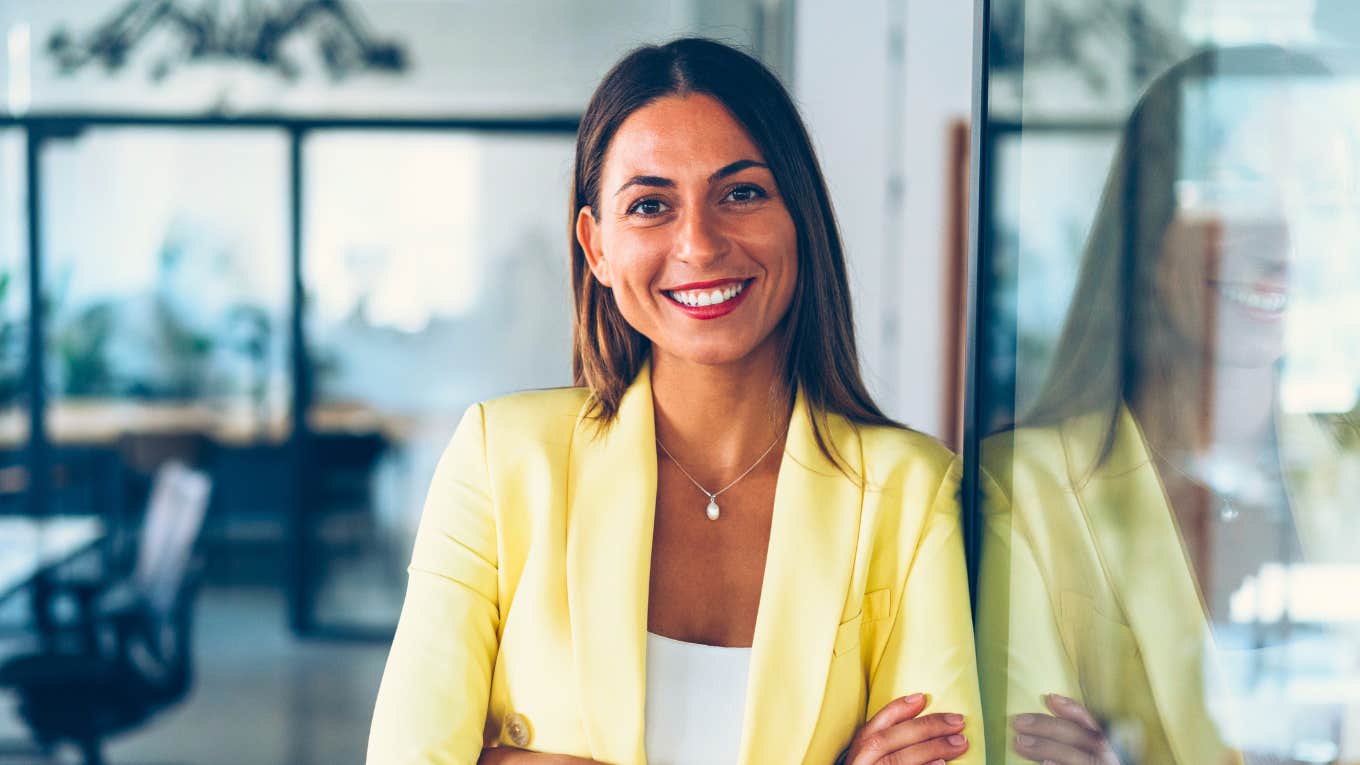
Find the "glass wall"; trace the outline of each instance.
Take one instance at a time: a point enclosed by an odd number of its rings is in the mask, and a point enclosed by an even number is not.
[[[509,390],[570,385],[571,309],[568,272],[561,242],[574,147],[572,133],[525,136],[486,134],[331,130],[309,134],[304,147],[304,283],[308,289],[306,321],[315,392],[308,418],[321,486],[307,524],[314,554],[308,556],[312,615],[318,624],[390,628],[396,622],[406,584],[405,572],[430,473],[467,405]]]
[[[977,623],[989,748],[994,762],[1209,763],[1360,763],[1360,528],[1360,312],[1360,77],[1341,3],[1172,0],[1076,4],[1031,0],[990,2],[981,148],[976,356],[971,392],[971,446],[980,502]]]

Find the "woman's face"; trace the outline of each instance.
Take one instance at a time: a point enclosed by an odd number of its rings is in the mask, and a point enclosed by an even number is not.
[[[1222,367],[1264,367],[1277,362],[1285,353],[1285,321],[1290,289],[1289,276],[1295,245],[1284,204],[1290,173],[1296,173],[1301,136],[1288,99],[1273,93],[1274,98],[1261,97],[1249,113],[1218,117],[1227,128],[1221,142],[1207,159],[1203,179],[1182,182],[1175,201],[1177,209],[1164,237],[1156,274],[1160,303],[1171,325],[1192,353],[1204,354]]]
[[[1267,367],[1281,358],[1285,349],[1284,326],[1289,289],[1291,239],[1288,225],[1277,215],[1232,216],[1178,211],[1165,235],[1157,276],[1161,303],[1172,326],[1193,353],[1203,353],[1224,367]]]
[[[633,112],[620,126],[606,152],[600,180],[597,209],[582,208],[575,230],[595,278],[611,290],[627,323],[652,341],[654,354],[706,365],[728,364],[748,359],[753,353],[776,353],[777,329],[789,308],[798,276],[795,225],[762,155],[745,131],[720,102],[707,95],[665,96]]]

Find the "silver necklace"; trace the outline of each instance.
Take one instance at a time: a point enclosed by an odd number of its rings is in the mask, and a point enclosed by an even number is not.
[[[716,501],[717,496],[725,492],[749,474],[755,467],[761,463],[783,436],[782,432],[771,443],[754,463],[728,485],[715,492],[710,492],[701,485],[666,448],[658,437],[656,441],[658,445],[666,455],[697,488],[707,496],[709,500],[706,510],[707,517],[712,521],[716,521],[720,515],[720,508]]]
[[[1247,478],[1243,478],[1239,468],[1235,468],[1219,460],[1200,463],[1201,467],[1191,472],[1166,455],[1154,448],[1148,442],[1147,447],[1169,467],[1184,478],[1208,491],[1212,496],[1216,505],[1216,512],[1220,520],[1226,523],[1236,521],[1241,515],[1241,507],[1259,505],[1265,501],[1263,497],[1266,491],[1263,485],[1264,479],[1255,472],[1249,473]]]

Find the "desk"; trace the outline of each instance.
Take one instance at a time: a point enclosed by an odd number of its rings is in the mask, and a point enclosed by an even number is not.
[[[42,572],[70,560],[98,543],[105,535],[104,523],[96,516],[62,516],[40,519],[25,517],[0,517],[0,600],[4,600],[23,588]]]

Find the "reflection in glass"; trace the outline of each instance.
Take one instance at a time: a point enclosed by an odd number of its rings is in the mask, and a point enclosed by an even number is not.
[[[1360,571],[1360,517],[1353,500],[1360,463],[1356,404],[1360,375],[1353,349],[1360,336],[1351,315],[1360,284],[1354,258],[1360,209],[1360,124],[1352,105],[1360,89],[1320,57],[1265,45],[1203,51],[1170,68],[1149,85],[1126,122],[1089,229],[1063,318],[1015,317],[1016,324],[1048,339],[1018,346],[1016,397],[1029,388],[1014,424],[983,442],[984,490],[988,496],[980,576],[979,634],[991,748],[999,761],[1137,763],[1360,762],[1360,616],[1351,602]],[[1020,219],[1019,238],[1052,223],[1054,212],[1039,207]],[[1020,247],[1016,271],[1043,274],[1054,255],[1032,258]]]
[[[308,291],[306,322],[317,388],[308,421],[315,433],[321,494],[309,533],[317,554],[310,556],[316,588],[315,618],[323,624],[391,629],[399,612],[416,522],[433,467],[464,409],[473,401],[518,389],[569,384],[571,311],[562,235],[574,136],[492,136],[464,133],[332,131],[310,135],[305,144],[304,276]]]

